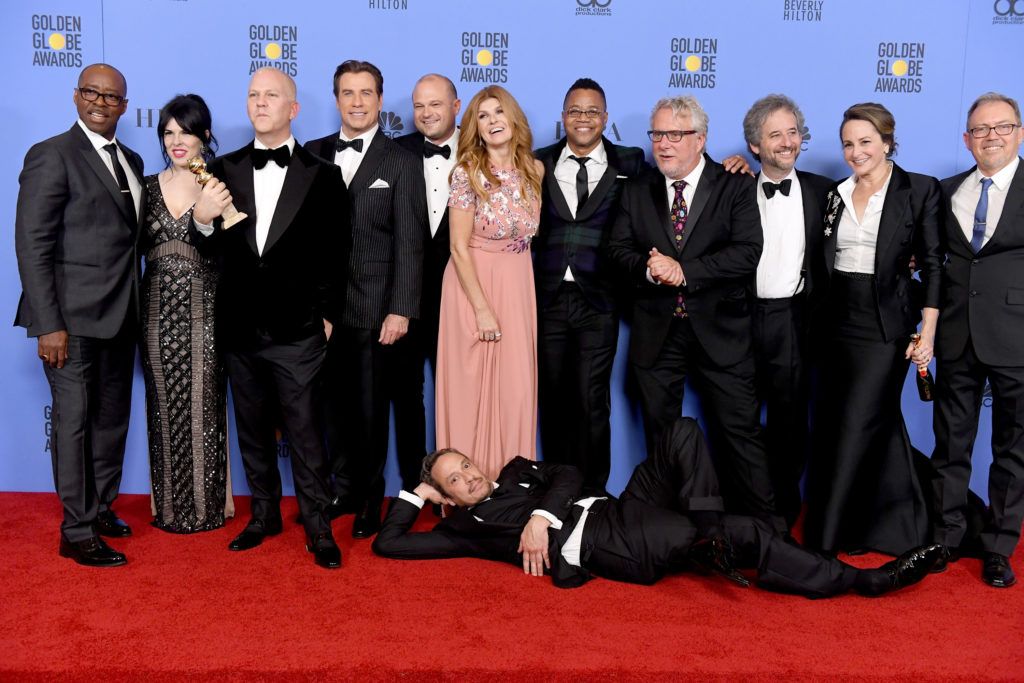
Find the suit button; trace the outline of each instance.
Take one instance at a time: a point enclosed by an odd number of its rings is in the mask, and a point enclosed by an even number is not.
[[[969,295],[970,297],[974,297],[978,295],[978,292],[975,290],[970,290]]]
[[[978,264],[981,262],[977,259],[972,259],[971,264],[974,265]]]

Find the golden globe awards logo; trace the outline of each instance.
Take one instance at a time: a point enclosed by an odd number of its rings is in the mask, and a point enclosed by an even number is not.
[[[46,15],[38,14],[31,17],[33,55],[32,66],[79,68],[83,66],[81,17],[72,15]]]
[[[877,81],[873,92],[888,93],[922,93],[925,42],[880,42],[878,48],[878,58],[876,68]]]
[[[463,32],[461,36],[461,48],[460,59],[462,67],[459,81],[465,83],[492,83],[499,84],[508,82],[509,52],[509,34],[500,32]]]
[[[1024,0],[995,0],[993,7],[994,14],[992,24],[1007,25],[1024,25]]]
[[[784,0],[783,5],[783,20],[797,22],[821,22],[824,0]]]
[[[610,7],[612,0],[576,0],[575,16],[611,16],[612,12]]]
[[[250,62],[249,75],[261,68],[268,67],[276,68],[293,77],[298,76],[297,35],[297,26],[283,25],[249,25],[249,32],[250,44],[249,48]]]
[[[716,85],[717,55],[718,49],[717,38],[697,38],[672,38],[670,45],[670,73],[668,87],[673,88],[700,89],[713,89]]]

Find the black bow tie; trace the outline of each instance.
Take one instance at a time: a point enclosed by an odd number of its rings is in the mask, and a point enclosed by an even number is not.
[[[286,144],[282,146],[274,149],[266,149],[252,148],[252,161],[254,169],[258,170],[263,169],[272,159],[280,168],[286,168],[289,164],[291,152]]]
[[[451,150],[449,145],[439,146],[434,144],[427,140],[424,140],[424,151],[423,153],[425,158],[429,158],[435,155],[441,155],[446,159],[450,159]]]
[[[336,152],[340,152],[350,148],[359,153],[362,153],[363,143],[363,139],[356,139],[348,141],[338,138],[335,145]]]
[[[770,199],[774,196],[776,192],[780,192],[784,196],[789,196],[790,189],[792,183],[792,179],[786,179],[778,183],[765,182],[761,184],[766,197],[766,198]]]

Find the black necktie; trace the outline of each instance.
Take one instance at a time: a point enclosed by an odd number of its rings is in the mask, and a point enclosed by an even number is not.
[[[778,183],[764,182],[762,185],[763,190],[767,199],[771,199],[775,194],[776,192],[780,192],[783,196],[789,196],[792,180],[790,179],[786,179]]]
[[[117,147],[115,143],[111,143],[102,147],[111,157],[113,170],[121,195],[122,201],[126,210],[126,215],[129,217],[131,225],[136,226],[138,221],[134,198],[133,198],[127,176],[125,171],[119,160],[117,153]]]
[[[568,158],[577,162],[580,167],[577,173],[576,178],[577,206],[576,213],[578,215],[585,204],[589,196],[589,181],[586,164],[590,159],[589,157],[577,157],[571,154]]]
[[[335,145],[336,152],[340,152],[350,148],[357,152],[361,153],[363,146],[363,139],[356,139],[348,141],[338,138]]]
[[[439,146],[434,144],[427,140],[424,140],[424,151],[423,153],[425,158],[429,158],[435,155],[441,155],[446,159],[450,159],[451,150],[449,145]]]
[[[264,168],[271,159],[281,168],[286,168],[289,164],[291,152],[286,144],[282,146],[274,149],[265,149],[253,148],[252,153],[252,160],[254,169],[259,170]]]

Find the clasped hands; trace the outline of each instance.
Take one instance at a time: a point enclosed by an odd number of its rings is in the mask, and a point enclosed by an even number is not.
[[[661,254],[656,248],[651,248],[648,260],[646,264],[652,278],[656,283],[676,287],[681,286],[684,282],[684,277],[682,268],[677,260],[669,256]]]

